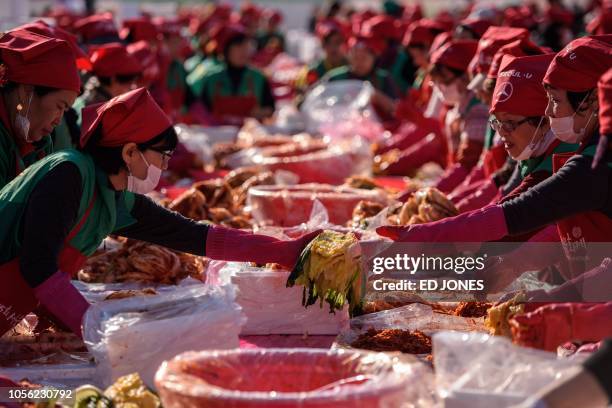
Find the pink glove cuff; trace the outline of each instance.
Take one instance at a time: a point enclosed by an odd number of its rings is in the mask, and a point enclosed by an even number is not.
[[[437,183],[436,187],[442,192],[446,194],[450,193],[454,189],[463,181],[468,174],[468,170],[459,163],[457,163],[452,167],[443,175],[441,180]]]
[[[83,317],[89,305],[87,301],[74,286],[70,283],[70,276],[66,273],[58,270],[55,274],[34,289],[34,294],[39,301],[48,311],[73,332],[82,338],[81,325]]]

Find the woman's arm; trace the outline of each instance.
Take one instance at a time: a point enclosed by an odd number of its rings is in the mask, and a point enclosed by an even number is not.
[[[67,162],[57,166],[42,178],[29,197],[25,213],[22,233],[23,237],[20,261],[21,274],[30,287],[35,288],[52,276],[58,269],[58,257],[68,233],[76,222],[82,193],[82,182],[80,172],[75,164]]]
[[[547,179],[526,191],[519,196],[501,204],[503,209],[510,236],[529,232],[572,215],[583,212],[595,210],[603,211],[609,213],[612,208],[610,168],[604,163],[595,169],[591,169],[592,157],[588,156],[578,155],[573,157],[557,172]]]
[[[209,226],[184,217],[157,204],[148,197],[141,195],[136,195],[134,204],[131,214],[137,221],[137,223],[113,232],[119,235],[163,246],[168,248],[201,256],[205,256],[205,244]]]

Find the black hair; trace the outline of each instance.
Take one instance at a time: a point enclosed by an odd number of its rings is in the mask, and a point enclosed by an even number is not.
[[[548,120],[546,116],[531,116],[526,118],[527,122],[528,123],[534,127],[537,127],[540,123],[544,125],[548,124]]]
[[[44,96],[53,92],[61,90],[58,88],[50,87],[38,85],[34,85],[33,89],[35,94],[40,97]],[[9,81],[0,89],[6,93],[11,92],[15,90],[19,84],[15,82]]]
[[[433,64],[430,69],[430,75],[433,76],[442,76],[442,69],[446,69],[451,72],[454,76],[456,78],[462,77],[465,73],[465,71],[450,67],[447,66],[442,64]]]
[[[102,126],[100,125],[94,131],[85,147],[80,149],[91,156],[96,164],[107,174],[118,174],[121,170],[126,168],[122,155],[123,146],[111,147],[99,146],[99,142],[103,134]],[[143,152],[148,149],[155,146],[156,150],[163,151],[170,151],[175,149],[178,143],[178,138],[173,126],[171,126],[153,138],[146,142],[137,144],[139,150]]]
[[[567,96],[568,100],[574,111],[578,111],[579,107],[581,112],[589,108],[584,102],[589,98],[587,98],[593,91],[593,89],[587,91],[581,92],[577,92],[567,91]]]
[[[117,82],[124,83],[129,83],[135,81],[139,76],[139,74],[127,74],[125,75],[115,75],[114,77]],[[100,84],[106,87],[109,87],[111,85],[113,77],[99,76],[97,76],[98,80]]]
[[[237,34],[232,38],[228,41],[223,50],[223,54],[225,58],[226,61],[228,61],[228,56],[229,50],[232,46],[243,43],[243,42],[247,41],[249,37],[244,33],[240,33],[238,34]]]

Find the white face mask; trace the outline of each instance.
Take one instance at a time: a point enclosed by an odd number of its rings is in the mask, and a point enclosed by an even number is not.
[[[139,153],[147,165],[147,174],[145,179],[143,180],[134,176],[130,173],[128,176],[128,180],[127,191],[139,194],[146,194],[154,190],[158,184],[162,173],[162,170],[156,166],[149,164],[140,150]]]
[[[512,158],[518,161],[522,161],[530,159],[530,158],[539,156],[543,154],[550,144],[551,138],[552,138],[549,131],[544,135],[537,141],[535,139],[542,124],[543,118],[541,118],[531,139],[524,149],[520,154]]]
[[[573,115],[560,118],[549,117],[550,124],[552,132],[555,134],[555,137],[564,142],[569,143],[577,143],[582,140],[593,116],[594,112],[592,112],[584,128],[577,132],[574,131],[574,124],[576,112]],[[588,94],[579,105],[578,110],[582,105],[582,104],[589,96]]]
[[[440,84],[439,89],[442,95],[444,100],[450,104],[454,105],[459,104],[462,98],[462,93],[459,91],[456,80],[449,84],[450,85]]]
[[[27,107],[24,114],[23,112],[23,108],[17,111],[14,121],[14,126],[17,131],[20,132],[23,138],[28,144],[32,141],[29,137],[30,122],[28,118],[29,111],[33,94],[33,92],[31,92],[28,100]]]

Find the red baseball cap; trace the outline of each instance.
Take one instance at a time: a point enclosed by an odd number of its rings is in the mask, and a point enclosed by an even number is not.
[[[486,78],[486,75],[492,63],[494,55],[502,46],[518,39],[526,38],[530,35],[526,29],[495,26],[490,26],[478,42],[478,47],[475,55],[469,65],[469,71],[474,74],[473,78],[468,87],[469,90],[479,89]]]
[[[562,50],[556,55],[553,61],[550,65],[543,82],[553,87],[575,92],[583,92],[595,88],[600,77],[605,72],[612,66],[612,35],[603,35],[599,36],[581,37],[571,42]]]
[[[315,27],[315,33],[317,37],[321,40],[323,40],[335,33],[340,33],[343,37],[344,35],[343,29],[341,23],[337,19],[333,18],[327,18],[329,19],[324,19],[318,22]]]
[[[139,74],[142,70],[141,63],[129,53],[124,45],[119,43],[105,44],[95,48],[91,55],[91,61],[93,66],[92,71],[96,76],[109,77],[120,75],[134,75]]]
[[[127,19],[123,21],[123,26],[120,32],[120,38],[124,40],[131,39],[131,42],[144,41],[153,41],[157,40],[158,30],[151,20],[144,18],[139,18]]]
[[[90,70],[92,66],[88,56],[78,45],[78,40],[76,36],[61,28],[57,27],[52,27],[42,20],[39,20],[34,22],[22,25],[10,31],[20,30],[24,30],[48,37],[55,38],[66,41],[70,46],[75,57],[76,64],[78,69]]]
[[[217,33],[218,34],[213,36],[217,43],[218,50],[225,50],[228,44],[235,38],[241,35],[246,35],[245,27],[241,25],[237,24],[232,24],[230,25],[223,25]]]
[[[534,17],[533,12],[528,6],[524,5],[523,6],[509,7],[504,10],[503,15],[503,25],[513,27],[530,29],[537,23]]]
[[[358,35],[360,36],[352,36],[348,41],[348,46],[350,50],[355,47],[362,46],[367,48],[376,55],[382,54],[385,50],[387,46],[386,42],[382,39],[377,37]]]
[[[146,88],[138,88],[138,89],[122,94],[104,103],[90,105],[85,107],[82,112],[83,119],[81,132],[80,145],[84,147],[95,130],[101,124],[103,133],[98,145],[108,147],[118,147],[130,142],[137,143],[147,142],[167,129],[172,125],[169,119],[152,97]]]
[[[489,19],[469,19],[465,19],[461,21],[459,25],[466,28],[476,36],[479,38],[481,38],[489,27],[493,24]]]
[[[406,47],[417,45],[423,45],[429,47],[439,33],[446,31],[446,26],[443,24],[437,21],[429,19],[423,19],[413,22],[408,28],[401,44]]]
[[[155,52],[147,41],[140,41],[135,43],[129,44],[126,48],[127,53],[136,61],[140,64],[140,72],[145,80],[152,82],[158,79],[161,71],[157,56]]]
[[[437,35],[431,45],[429,50],[430,54],[442,47],[444,45],[452,40],[452,33],[447,31],[448,32],[443,32]]]
[[[263,13],[263,15],[264,19],[268,21],[270,23],[276,25],[280,24],[283,20],[283,16],[282,14],[279,10],[275,9],[265,9]]]
[[[553,53],[551,49],[543,47],[539,47],[527,38],[522,38],[522,39],[514,41],[501,47],[495,54],[493,58],[487,74],[487,78],[493,79],[497,77],[497,73],[501,63],[502,58],[506,55],[510,55],[518,57],[532,55],[538,55],[546,53]]]
[[[118,38],[118,31],[111,13],[104,13],[89,16],[76,21],[74,25],[74,30],[77,35],[79,35],[85,44],[102,37],[109,37]]]
[[[612,136],[612,67],[599,79],[598,84],[599,114],[600,134],[608,136]]]
[[[0,37],[0,83],[5,80],[21,84],[35,85],[68,90],[80,93],[80,80],[75,60],[74,51],[68,42],[60,39],[40,35],[24,29],[10,31]]]
[[[503,112],[524,116],[540,116],[544,115],[548,102],[548,98],[542,83],[546,71],[554,57],[554,53],[541,55],[517,57],[509,55],[503,57],[492,99],[490,113]]]
[[[384,41],[393,40],[399,41],[401,38],[401,31],[399,21],[391,16],[385,14],[376,16],[369,19],[364,22],[361,28],[361,34],[365,36],[369,36],[380,39]]]
[[[469,63],[475,54],[478,44],[478,42],[474,40],[451,40],[431,54],[430,62],[433,64],[439,64],[451,68],[464,71],[468,68]]]

